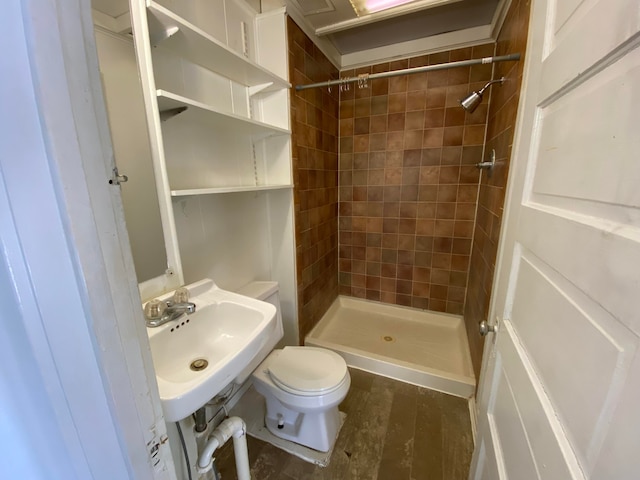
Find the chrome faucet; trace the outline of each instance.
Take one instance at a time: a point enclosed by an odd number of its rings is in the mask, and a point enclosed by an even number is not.
[[[196,304],[188,301],[189,295],[188,289],[180,288],[175,292],[172,300],[163,301],[156,299],[150,301],[145,305],[144,310],[146,321],[146,326],[151,328],[160,326],[170,321],[176,320],[186,313],[194,313],[196,310]]]

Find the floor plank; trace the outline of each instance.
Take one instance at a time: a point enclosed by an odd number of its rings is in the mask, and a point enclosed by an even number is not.
[[[349,394],[339,408],[348,415],[336,442],[329,466],[324,468],[308,463],[271,445],[250,437],[248,443],[252,478],[262,480],[466,480],[473,449],[470,420],[467,400],[436,392],[354,369],[350,369],[352,383]],[[229,441],[216,455],[216,464],[224,480],[237,480],[232,445]]]
[[[417,407],[417,400],[416,391],[409,394],[395,392],[389,419],[389,425],[385,439],[377,478],[381,480],[392,478],[398,480],[410,480],[414,443]]]
[[[414,441],[414,450],[411,480],[427,479],[432,480],[444,480],[442,464],[443,455],[442,436],[442,419],[445,400],[442,394],[424,389],[419,389],[417,399],[416,427]]]

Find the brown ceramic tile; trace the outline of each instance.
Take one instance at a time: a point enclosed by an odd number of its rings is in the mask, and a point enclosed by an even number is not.
[[[408,76],[407,89],[408,92],[415,91],[420,91],[424,92],[427,88],[427,79],[428,75],[425,71],[424,73],[418,73],[412,74]]]
[[[472,47],[466,47],[457,49],[449,51],[450,56],[449,58],[451,62],[456,61],[468,60],[472,58],[472,51],[473,51]]]
[[[405,130],[404,135],[404,149],[421,149],[423,142],[423,137],[424,135],[423,130]]]
[[[389,92],[389,79],[376,79],[371,82],[371,96],[385,95]]]
[[[443,146],[457,146],[463,144],[463,136],[464,128],[461,126],[455,126],[451,127],[445,127],[443,134]]]
[[[429,89],[436,87],[440,87],[448,85],[448,72],[445,70],[438,70],[436,71],[432,71],[428,73],[428,79],[427,81]]]
[[[405,113],[395,113],[393,114],[389,114],[387,119],[388,131],[399,131],[405,129]]]
[[[437,197],[437,201],[441,203],[446,202],[455,202],[457,197],[457,193],[458,185],[452,184],[447,185],[439,184],[438,187]]]
[[[436,285],[442,285],[446,286],[449,285],[450,271],[449,269],[445,269],[433,268],[430,272],[430,283]]]
[[[434,109],[429,109],[424,112],[424,127],[425,129],[441,127],[444,126],[445,112],[444,108],[436,108]]]
[[[406,110],[407,97],[406,93],[398,93],[396,94],[390,94],[388,98],[388,109],[389,113],[404,113]]]
[[[398,77],[393,77],[389,78],[389,93],[395,93],[406,92],[407,88],[407,76],[400,76]],[[392,68],[392,70],[396,70],[400,68]]]
[[[441,147],[443,144],[444,128],[431,128],[424,130],[422,148],[430,148]]]
[[[404,131],[400,132],[389,132],[387,135],[387,151],[402,151],[404,144]]]
[[[353,124],[353,132],[355,135],[364,134],[368,134],[370,130],[370,117],[362,117],[360,118],[356,118]]]
[[[371,115],[371,100],[368,98],[364,98],[360,99],[356,99],[354,103],[354,115],[356,118],[361,117],[365,117]]]
[[[424,127],[425,117],[425,113],[424,109],[416,111],[410,111],[406,113],[405,120],[405,128],[408,130],[422,130]]]
[[[421,111],[425,109],[425,105],[427,93],[424,89],[419,89],[415,91],[410,91],[407,93],[406,108],[407,111]]]
[[[370,109],[371,115],[383,115],[388,113],[388,96],[384,95],[382,96],[377,96],[372,98],[370,102]]]
[[[456,220],[469,220],[473,221],[475,218],[476,205],[471,203],[465,204],[460,203],[456,205],[456,209],[455,216]]]
[[[460,126],[465,124],[465,112],[462,108],[458,107],[450,107],[445,110],[445,119],[444,126],[448,127],[453,126]]]
[[[383,168],[386,164],[385,165],[386,159],[386,152],[373,152],[369,154],[369,166],[372,168]]]
[[[386,108],[384,115],[373,115],[370,119],[370,133],[382,133],[387,131],[387,121]]]
[[[426,102],[425,106],[427,109],[434,108],[440,108],[445,106],[446,102],[447,88],[445,87],[429,87],[427,96],[426,97]]]
[[[481,145],[484,143],[485,127],[484,125],[467,125],[464,129],[464,134],[463,143],[465,146],[476,145]]]
[[[460,167],[456,166],[441,166],[439,176],[437,183],[440,185],[447,184],[457,184],[459,179],[460,171]]]
[[[369,152],[382,152],[386,150],[387,144],[387,133],[372,133],[369,137]]]
[[[412,234],[399,234],[398,237],[398,248],[401,250],[405,250],[413,252],[415,250],[415,246],[416,236]]]

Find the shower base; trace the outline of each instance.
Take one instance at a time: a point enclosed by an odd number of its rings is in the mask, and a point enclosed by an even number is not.
[[[462,316],[431,312],[405,307],[401,307],[348,297],[339,296],[305,340],[305,345],[327,348],[340,354],[349,366],[423,387],[466,398],[472,397],[475,390],[475,381]]]

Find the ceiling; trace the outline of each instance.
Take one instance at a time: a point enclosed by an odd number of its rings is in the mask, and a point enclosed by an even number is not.
[[[491,24],[500,0],[426,0],[416,1],[381,12],[358,17],[353,9],[349,0],[286,0],[288,5],[299,10],[308,26],[312,28],[318,36],[325,36],[342,55],[432,36],[449,32]],[[324,4],[326,10],[319,13],[313,13],[313,6]]]
[[[487,26],[495,22],[496,11],[505,4],[505,0],[415,0],[403,5],[372,14],[358,16],[355,12],[350,0],[245,0],[256,9],[268,3],[271,9],[279,4],[286,4],[287,10],[298,23],[303,22],[300,26],[309,34],[317,36],[322,44],[327,45],[336,53],[330,56],[339,63],[344,64],[344,60],[351,55],[386,46],[423,39],[435,38],[439,35],[451,32],[468,31],[474,27]],[[129,10],[129,0],[92,0],[92,5],[95,10],[115,19],[124,16]],[[438,45],[442,48],[453,45]]]

